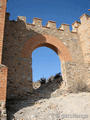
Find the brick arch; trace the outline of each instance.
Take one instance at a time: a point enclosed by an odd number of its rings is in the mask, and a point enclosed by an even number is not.
[[[44,46],[48,47],[55,51],[59,56],[61,60],[66,61],[71,61],[72,58],[68,49],[59,39],[53,36],[47,35],[36,35],[34,36],[25,42],[25,43],[22,50],[22,56],[26,58],[27,57],[29,57],[35,49],[39,47]]]

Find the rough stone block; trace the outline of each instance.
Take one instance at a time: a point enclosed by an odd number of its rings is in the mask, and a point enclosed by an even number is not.
[[[87,14],[83,14],[80,18],[81,24],[84,24],[86,21],[87,23],[87,21],[89,17]]]
[[[67,24],[61,24],[60,29],[66,31],[66,32],[70,32],[70,26]]]
[[[17,21],[22,21],[26,23],[26,17],[24,16],[18,16]]]
[[[56,22],[52,21],[48,21],[47,25],[45,26],[51,28],[52,29],[56,29]]]
[[[78,30],[79,25],[80,27],[80,22],[76,21],[72,24],[72,32],[77,32]]]
[[[33,20],[33,24],[37,26],[42,26],[42,19],[38,18],[34,18]]]

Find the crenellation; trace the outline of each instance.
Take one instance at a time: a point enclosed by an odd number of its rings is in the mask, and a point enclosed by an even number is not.
[[[18,16],[17,21],[24,21],[22,22],[26,23],[26,17],[24,16]]]
[[[85,14],[83,14],[80,18],[81,24],[82,24],[86,23],[89,17],[89,15]]]
[[[81,23],[77,21],[75,21],[72,25],[77,28],[79,27]]]
[[[18,16],[17,21],[13,20],[12,21],[18,22],[19,21],[24,21],[24,23],[28,24],[26,25],[37,26],[49,29],[53,29],[54,30],[55,29],[56,30],[68,32],[76,33],[77,32],[79,27],[82,23],[83,22],[79,23],[81,22],[76,21],[73,23],[72,24],[72,31],[70,31],[70,25],[68,24],[61,24],[61,25],[58,29],[56,26],[56,22],[54,21],[47,21],[49,22],[45,25],[47,26],[42,26],[42,19],[38,18],[33,18],[33,23],[26,23],[26,17],[24,16]],[[81,15],[81,19],[80,17],[81,21],[82,21],[82,17],[84,19],[86,18],[86,20],[85,21],[90,19],[90,16],[85,14],[82,16]],[[10,13],[6,13],[6,20],[9,20]],[[10,21],[11,21],[11,20],[10,20]],[[83,20],[83,21],[84,21],[84,20]]]
[[[39,26],[42,27],[42,19],[38,18],[34,18],[33,21],[33,25]]]
[[[48,27],[52,29],[56,29],[56,22],[52,21],[48,21],[48,24],[47,22],[46,27]]]
[[[70,26],[67,24],[62,24],[61,23],[60,30],[64,30],[66,32],[70,32]]]
[[[72,25],[72,30],[73,32],[77,32],[78,31],[78,27],[79,27],[81,23],[77,21],[75,21]]]

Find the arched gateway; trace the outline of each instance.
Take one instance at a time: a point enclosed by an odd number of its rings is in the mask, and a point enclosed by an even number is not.
[[[3,64],[5,64],[8,68],[8,78],[7,93],[7,97],[9,98],[21,96],[21,97],[28,92],[32,92],[33,87],[32,86],[32,53],[37,47],[44,46],[48,47],[54,50],[58,55],[60,57],[61,63],[62,74],[64,81],[62,85],[63,89],[75,92],[79,88],[80,80],[81,82],[84,77],[86,80],[85,75],[81,73],[85,71],[84,70],[83,68],[87,66],[84,62],[84,59],[82,49],[80,43],[79,35],[77,31],[78,30],[79,31],[81,26],[83,25],[78,22],[76,22],[72,25],[73,27],[72,33],[69,28],[69,25],[65,24],[62,24],[58,30],[56,27],[56,23],[52,21],[48,21],[47,25],[46,26],[42,26],[42,20],[37,18],[34,18],[32,24],[26,23],[26,18],[22,16],[18,17],[17,21],[9,21],[9,14],[7,14],[6,18],[5,33],[4,37],[3,56]],[[82,16],[83,18],[87,16]]]
[[[56,52],[59,57],[61,61],[62,66],[63,64],[62,69],[62,73],[64,81],[64,84],[68,83],[66,82],[68,81],[64,78],[66,78],[65,65],[64,67],[65,62],[69,62],[72,61],[72,58],[68,49],[63,43],[64,42],[62,42],[56,37],[49,35],[48,35],[44,34],[46,35],[42,34],[40,35],[36,35],[32,37],[24,43],[24,45],[22,51],[22,57],[27,59],[28,58],[31,56],[32,56],[32,52],[37,48],[40,47],[45,46],[49,48],[50,48]],[[31,79],[32,81],[32,78]]]
[[[42,34],[43,35],[35,35],[35,36],[30,38],[30,39],[26,41],[23,48],[22,55],[24,57],[28,57],[32,54],[33,50],[34,50],[38,47],[45,46],[50,48],[55,51],[62,61],[71,61],[71,57],[70,53],[68,49],[59,39],[55,37],[50,35],[46,35]]]

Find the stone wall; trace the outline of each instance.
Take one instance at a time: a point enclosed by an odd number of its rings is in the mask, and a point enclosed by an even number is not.
[[[0,63],[1,65],[2,53],[2,48],[3,42],[4,28],[5,17],[6,7],[6,0],[0,0]]]
[[[86,63],[90,63],[90,16],[89,16],[85,14],[80,17],[81,23],[81,24],[78,29],[78,33],[80,38],[80,43],[82,48],[84,59],[85,64]]]
[[[75,22],[73,25],[74,30],[76,30],[79,36],[80,41],[79,44],[81,47],[83,53],[84,63],[78,66],[80,67],[81,65],[82,70],[83,71],[79,73],[84,77],[82,77],[83,81],[84,84],[85,82],[86,90],[87,88],[89,92],[90,90],[90,16],[86,14],[83,14],[80,18],[81,23],[80,23],[76,21]],[[83,83],[81,82],[80,82],[81,84]],[[83,72],[83,76],[82,74]]]
[[[0,0],[0,119],[6,119],[6,110],[5,106],[6,100],[6,93],[7,89],[6,91],[7,85],[7,67],[6,66],[1,64],[2,62],[2,50],[3,44],[4,30],[5,19],[6,5],[6,0]]]
[[[89,71],[89,69],[88,64],[85,63],[84,60],[81,43],[80,39],[80,35],[78,33],[78,29],[81,25],[83,25],[78,22],[76,22],[72,24],[73,30],[71,31],[70,32],[69,25],[65,24],[62,24],[58,30],[56,27],[56,23],[52,21],[48,21],[47,25],[46,26],[42,26],[42,20],[37,18],[34,18],[32,24],[28,23],[26,23],[26,18],[22,16],[18,17],[17,21],[9,21],[9,14],[7,14],[6,18],[5,33],[4,37],[3,56],[3,64],[5,64],[8,68],[8,83],[7,96],[8,98],[17,97],[22,97],[28,93],[32,92],[33,88],[32,83],[32,52],[38,47],[44,46],[48,47],[52,49],[57,53],[60,58],[62,66],[62,70],[64,81],[64,86],[74,92],[76,88],[72,87],[72,85],[75,81],[76,86],[77,85],[79,80],[80,84],[83,80],[83,75],[86,81],[87,79],[87,74],[89,77],[89,73],[85,71]],[[85,73],[85,77],[84,75],[83,73]]]
[[[0,119],[1,120],[1,118],[6,119],[6,115],[7,117],[6,112],[6,106],[5,108],[6,102],[6,98],[7,84],[7,67],[3,65],[0,65]]]

